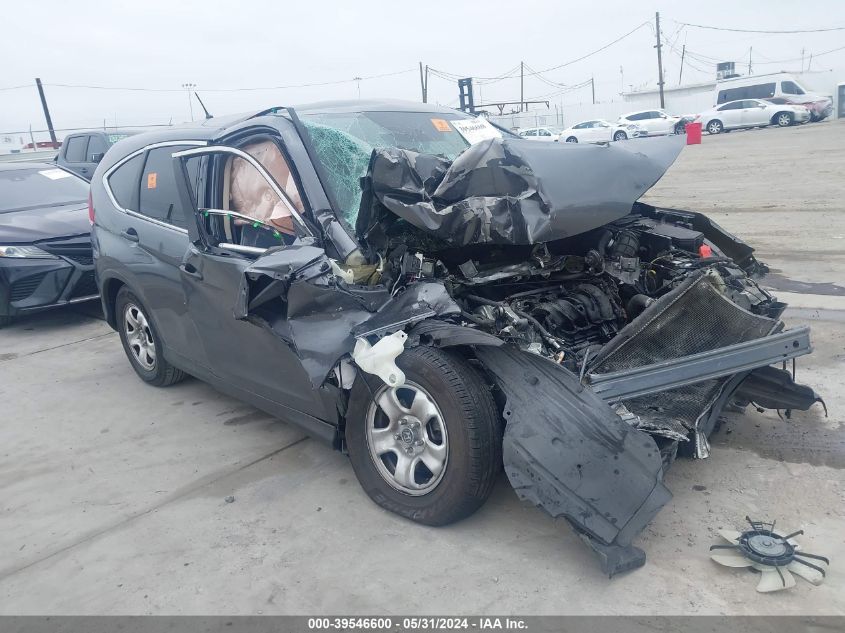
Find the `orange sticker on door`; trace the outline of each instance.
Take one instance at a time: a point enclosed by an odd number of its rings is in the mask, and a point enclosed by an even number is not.
[[[441,132],[448,132],[452,130],[447,120],[442,119],[432,118],[431,121],[435,129]]]
[[[147,178],[147,189],[155,189],[157,186],[157,172],[149,172]]]

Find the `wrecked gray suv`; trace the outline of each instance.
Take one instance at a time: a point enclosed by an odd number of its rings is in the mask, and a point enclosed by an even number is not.
[[[681,152],[683,137],[646,139],[606,145],[535,144],[461,113],[421,104],[358,101],[284,108],[130,137],[111,148],[92,178],[93,243],[104,311],[137,374],[150,384],[166,387],[190,373],[347,451],[361,485],[378,505],[421,523],[440,526],[468,516],[486,501],[502,464],[517,494],[555,517],[564,517],[598,554],[608,575],[642,565],[646,556],[631,542],[670,497],[663,478],[678,453],[706,458],[709,436],[726,404],[804,410],[820,399],[811,388],[795,384],[786,362],[811,351],[808,327],[786,329],[779,318],[785,307],[752,279],[767,269],[753,258],[753,249],[701,214],[637,203]]]

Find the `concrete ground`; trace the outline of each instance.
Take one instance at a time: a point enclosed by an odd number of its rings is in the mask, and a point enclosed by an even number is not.
[[[783,422],[773,411],[732,417],[713,438],[713,456],[705,461],[678,460],[666,477],[674,498],[636,541],[649,556],[645,568],[609,580],[601,575],[596,561],[567,525],[519,503],[503,475],[487,505],[471,518],[448,528],[425,528],[383,511],[365,498],[346,457],[194,379],[164,390],[145,386],[132,373],[116,335],[96,315],[96,306],[59,311],[21,320],[0,334],[0,614],[287,614],[291,613],[754,614],[845,614],[845,397],[842,393],[845,325],[845,123],[828,122],[795,128],[758,130],[711,137],[688,149],[647,199],[660,204],[703,211],[756,246],[773,271],[768,283],[796,306],[787,313],[787,323],[812,322],[816,354],[799,361],[799,376],[825,396],[831,417],[825,418],[819,407]],[[804,529],[803,549],[829,556],[833,561],[826,582],[817,588],[799,579],[796,588],[773,594],[756,594],[754,573],[716,566],[707,556],[719,526],[742,527],[744,516],[776,520],[784,530]]]

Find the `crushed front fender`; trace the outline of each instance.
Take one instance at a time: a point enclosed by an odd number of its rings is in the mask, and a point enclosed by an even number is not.
[[[476,348],[476,355],[507,398],[504,410],[506,424],[503,445],[503,457],[506,474],[519,497],[541,508],[554,518],[565,517],[600,556],[603,571],[610,576],[645,564],[645,553],[631,543],[672,495],[662,483],[663,467],[660,451],[652,437],[626,424],[607,403],[589,389],[581,386],[576,376],[559,365],[542,357],[507,346]]]

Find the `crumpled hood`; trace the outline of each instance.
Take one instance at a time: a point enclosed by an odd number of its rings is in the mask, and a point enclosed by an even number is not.
[[[364,193],[356,227],[359,236],[365,239],[374,226],[385,216],[384,209],[453,245],[488,243],[526,245],[569,237],[597,228],[627,215],[635,201],[655,184],[677,157],[684,145],[683,135],[626,141],[603,145],[541,143],[520,139],[490,139],[473,145],[452,161],[435,156],[394,148],[375,149],[364,182]]]
[[[36,208],[0,213],[0,243],[7,244],[21,244],[62,237],[86,234],[90,232],[90,225],[88,217],[87,204],[83,202],[44,208]]]

